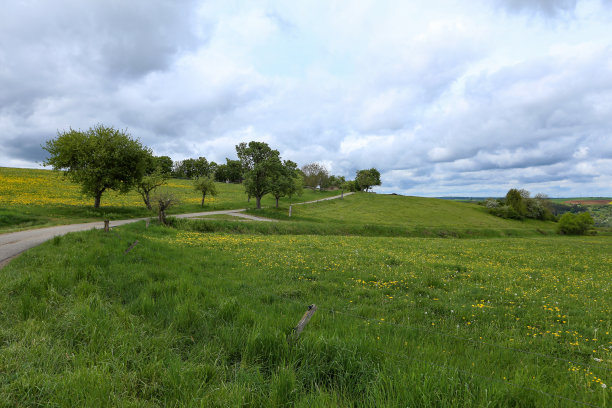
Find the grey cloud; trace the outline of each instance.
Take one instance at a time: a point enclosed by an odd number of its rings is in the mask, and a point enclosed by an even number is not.
[[[578,0],[495,0],[497,5],[513,12],[523,12],[525,11],[549,16],[553,16],[567,12],[572,12],[575,10]]]

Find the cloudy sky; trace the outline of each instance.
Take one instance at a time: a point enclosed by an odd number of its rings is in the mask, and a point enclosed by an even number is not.
[[[202,156],[218,162],[235,157],[235,145],[244,141],[264,141],[300,165],[315,161],[324,163],[332,173],[353,178],[357,169],[376,167],[381,171],[383,186],[377,191],[429,196],[469,196],[502,195],[513,186],[556,196],[612,196],[612,0],[310,0],[306,2],[242,0],[205,1],[195,0],[10,0],[3,3],[0,14],[0,166],[39,167],[46,156],[40,145],[63,129],[86,129],[98,123],[126,130],[160,155],[170,155],[174,160]]]

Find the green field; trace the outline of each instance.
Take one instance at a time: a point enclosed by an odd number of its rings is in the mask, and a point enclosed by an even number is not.
[[[355,231],[354,235],[430,236],[454,236],[458,237],[483,236],[530,236],[553,234],[556,229],[556,223],[533,220],[518,221],[499,218],[489,214],[484,207],[474,204],[430,198],[357,193],[340,200],[331,200],[305,205],[293,205],[292,216],[288,216],[287,208],[278,209],[248,210],[252,214],[286,221],[299,222],[302,226],[311,225],[318,225],[321,230],[338,231],[343,234]]]
[[[17,169],[0,167],[0,233],[25,229],[72,223],[145,217],[154,215],[151,211],[147,210],[140,195],[135,191],[122,195],[110,191],[103,195],[100,209],[93,209],[93,198],[82,196],[79,185],[71,183],[58,172],[47,170]],[[248,201],[242,185],[221,183],[217,183],[219,194],[215,197],[206,197],[205,208],[201,207],[201,195],[193,189],[193,182],[189,180],[170,179],[166,186],[159,188],[173,194],[180,200],[179,205],[170,209],[169,214],[187,213],[214,210],[249,208],[255,206],[255,200]],[[301,197],[293,197],[293,201],[308,201],[338,194],[334,192],[319,192],[305,189]],[[265,196],[261,204],[265,206],[273,206],[275,202],[273,197]],[[281,202],[284,206],[290,201],[284,197]]]
[[[93,231],[60,237],[28,252],[4,268],[0,294],[0,406],[286,406],[576,406],[580,402],[607,407],[612,363],[611,286],[612,240],[608,237],[563,238],[447,239],[270,235],[202,233],[136,224],[109,232]],[[300,338],[287,341],[293,327],[312,302],[320,308]],[[136,240],[140,241],[130,253],[123,252]]]
[[[248,210],[253,214],[279,219],[276,223],[235,221],[227,216],[195,220],[171,220],[172,228],[139,222],[106,232],[95,230],[58,237],[18,257],[1,270],[0,295],[0,406],[71,406],[336,407],[543,407],[610,406],[612,375],[612,236],[563,237],[555,234],[555,222],[505,220],[490,215],[481,206],[444,200],[359,193],[339,200],[292,206],[292,217],[288,218],[288,202],[280,209]],[[311,303],[319,308],[299,339],[291,332]],[[8,208],[20,217],[24,207],[14,204]],[[55,206],[40,204],[41,211],[54,211]]]

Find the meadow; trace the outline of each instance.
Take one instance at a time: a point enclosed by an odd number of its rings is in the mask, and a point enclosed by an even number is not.
[[[152,212],[147,210],[140,195],[135,190],[123,195],[110,191],[103,194],[100,209],[93,209],[93,199],[82,195],[79,185],[72,183],[59,172],[48,170],[20,169],[0,167],[0,233],[32,228],[72,223],[98,221],[105,219],[113,220],[152,216]],[[171,192],[179,200],[179,204],[169,210],[170,214],[255,207],[254,199],[248,202],[242,185],[221,183],[217,183],[219,194],[215,197],[207,197],[204,208],[201,207],[201,194],[194,190],[192,180],[171,179],[160,190]],[[301,196],[293,198],[293,202],[314,200],[336,194],[335,192],[319,192],[305,189]],[[275,204],[273,197],[265,196],[261,205],[272,206]],[[290,199],[283,198],[280,202],[286,206]]]
[[[415,236],[434,237],[488,237],[511,236],[540,236],[556,233],[556,223],[533,220],[517,221],[491,216],[485,208],[476,204],[429,198],[404,196],[357,193],[343,199],[324,201],[308,205],[292,205],[292,217],[288,216],[287,208],[268,208],[260,210],[248,210],[249,213],[285,221],[297,222],[304,228],[308,225],[318,225],[321,230],[337,231],[342,234],[363,235]]]
[[[186,221],[170,229],[141,222],[105,232],[92,231],[59,237],[17,258],[4,268],[0,291],[0,406],[327,406],[536,407],[609,406],[612,362],[611,289],[612,240],[608,237],[548,237],[488,239],[441,239],[320,235],[285,235],[202,233],[190,229]],[[299,339],[291,331],[311,303],[319,308]],[[138,239],[138,243],[128,254],[124,251]]]

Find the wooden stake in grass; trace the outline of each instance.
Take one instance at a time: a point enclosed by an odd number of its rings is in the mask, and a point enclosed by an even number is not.
[[[104,220],[104,230],[105,232],[109,232],[109,220]]]
[[[308,309],[303,316],[296,326],[293,330],[293,339],[297,339],[316,311],[318,307],[314,304],[308,306]]]
[[[124,253],[125,254],[126,254],[132,250],[139,242],[138,240],[135,241],[129,246]]]

